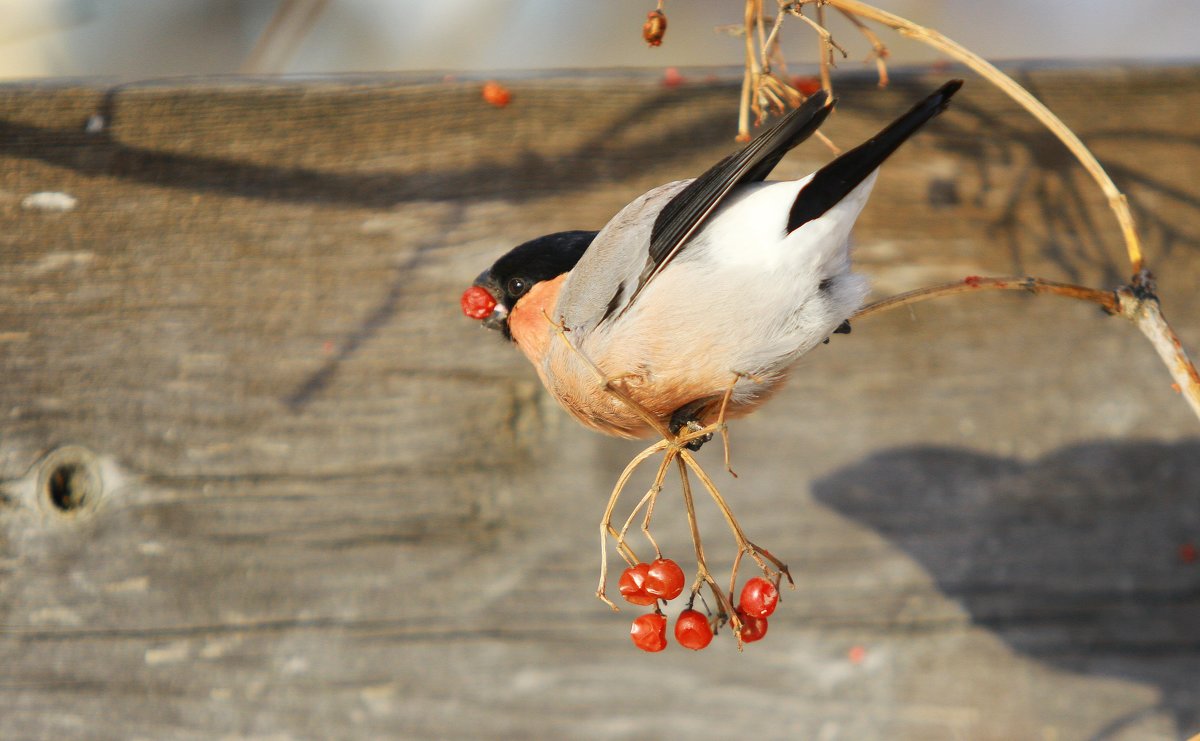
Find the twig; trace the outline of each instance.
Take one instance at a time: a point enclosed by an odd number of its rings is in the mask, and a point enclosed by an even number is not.
[[[1135,323],[1139,330],[1148,338],[1171,375],[1175,382],[1173,387],[1184,397],[1196,415],[1200,418],[1200,374],[1186,352],[1180,340],[1163,316],[1158,299],[1140,286],[1122,288],[1119,292],[1124,309],[1123,315]]]
[[[825,21],[824,4],[818,2],[817,9],[817,26],[826,32],[819,33],[820,55],[819,71],[823,89],[831,98],[833,94],[831,77],[829,68],[833,65],[832,48],[833,42],[832,37],[825,28]],[[843,56],[847,55],[844,48]]]
[[[1065,295],[1098,303],[1112,313],[1120,313],[1133,321],[1151,341],[1176,382],[1176,386],[1200,418],[1200,375],[1184,350],[1177,336],[1163,317],[1153,290],[1153,278],[1146,266],[1133,215],[1125,195],[1118,189],[1100,163],[1074,132],[1029,92],[986,60],[935,30],[927,28],[858,0],[805,0],[791,4],[780,1],[781,14],[786,9],[803,20],[817,32],[821,42],[820,62],[823,87],[828,90],[829,35],[822,11],[824,4],[832,5],[857,27],[871,43],[880,73],[880,86],[886,84],[886,48],[862,20],[869,19],[889,27],[904,36],[926,44],[961,62],[995,85],[1029,112],[1058,138],[1080,162],[1102,190],[1119,224],[1131,267],[1130,285],[1114,293],[1038,279],[975,278],[973,284],[959,283],[923,289],[877,303],[861,311],[861,316],[929,298],[983,288],[1018,290]],[[814,2],[818,7],[817,22],[800,14],[800,7],[808,1]],[[747,20],[755,9],[761,16],[761,0],[747,0]]]
[[[874,58],[879,76],[878,86],[882,88],[887,87],[889,80],[886,60],[890,53],[888,49],[873,31],[854,15],[841,8],[837,8],[841,14],[851,22],[864,36],[872,46],[872,57]]]
[[[739,107],[738,132],[737,141],[750,141],[750,123],[749,116],[754,85],[759,70],[754,55],[752,29],[755,21],[756,13],[761,13],[761,0],[746,0],[743,27],[743,38],[745,49],[745,69]]]
[[[981,290],[1017,290],[1037,294],[1051,294],[1088,301],[1099,305],[1109,314],[1121,313],[1121,306],[1116,292],[1099,290],[1077,285],[1057,282],[1033,277],[984,277],[972,276],[962,280],[918,289],[877,301],[862,308],[851,319],[856,320],[892,309],[936,298]]]
[[[791,13],[806,23],[817,33],[821,43],[821,64],[824,66],[833,64],[833,49],[841,52],[844,58],[848,55],[844,48],[834,41],[831,33],[820,23],[803,15],[797,7]],[[820,4],[817,11],[820,12]]]
[[[777,35],[785,17],[784,13],[779,12],[774,19],[772,29],[765,42],[763,43],[761,51],[763,59],[763,69],[770,72],[769,52],[776,47],[777,41]]]

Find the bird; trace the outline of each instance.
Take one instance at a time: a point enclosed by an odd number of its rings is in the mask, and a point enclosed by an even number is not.
[[[822,90],[698,177],[666,183],[638,196],[597,231],[576,230],[554,233],[524,242],[497,259],[461,296],[462,312],[513,342],[530,361],[548,392],[583,425],[616,437],[639,438],[705,428],[717,421],[741,417],[757,409],[784,383],[795,360],[837,333],[849,333],[849,320],[868,296],[868,280],[851,269],[850,233],[872,190],[881,164],[912,135],[947,107],[963,81],[952,79],[872,137],[800,180],[770,181],[766,179],[785,154],[817,132],[837,101]],[[688,443],[695,450],[712,435]]]

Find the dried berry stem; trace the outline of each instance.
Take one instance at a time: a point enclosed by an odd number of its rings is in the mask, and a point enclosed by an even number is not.
[[[926,287],[900,294],[874,302],[859,310],[851,319],[856,320],[881,312],[935,298],[982,290],[1013,290],[1039,294],[1053,294],[1092,302],[1099,305],[1111,314],[1119,313],[1119,301],[1115,292],[1105,291],[1033,277],[970,277],[964,280]]]

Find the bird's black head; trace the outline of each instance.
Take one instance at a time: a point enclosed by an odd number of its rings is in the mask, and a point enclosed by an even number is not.
[[[508,324],[508,313],[515,305],[536,283],[555,278],[573,269],[596,235],[596,231],[570,231],[551,234],[521,244],[500,258],[487,270],[481,273],[464,295],[462,301],[464,314],[472,318],[481,319],[486,327],[499,330],[508,338],[512,339]]]

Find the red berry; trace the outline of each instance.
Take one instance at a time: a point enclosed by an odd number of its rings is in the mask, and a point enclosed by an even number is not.
[[[506,87],[495,81],[489,81],[483,86],[482,93],[483,99],[488,103],[496,107],[506,107],[510,102],[512,97],[510,92]]]
[[[822,89],[821,81],[817,78],[810,76],[794,76],[791,81],[794,88],[806,97],[814,94]]]
[[[1194,543],[1188,542],[1181,545],[1178,550],[1179,560],[1186,564],[1190,564],[1196,562],[1199,554],[1198,553],[1197,547]]]
[[[669,601],[679,596],[683,591],[686,580],[683,570],[671,559],[659,558],[649,564],[644,588],[647,593],[655,597]]]
[[[700,650],[708,646],[713,638],[713,633],[708,620],[704,615],[695,610],[688,609],[681,612],[677,619],[674,632],[677,640],[681,646],[693,650]]]
[[[625,569],[619,580],[619,591],[625,600],[636,605],[650,605],[656,602],[657,597],[648,593],[646,589],[647,575],[650,565],[645,563],[640,563],[635,566]]]
[[[651,652],[661,651],[667,646],[666,631],[666,619],[663,615],[656,613],[649,613],[640,616],[634,620],[631,629],[631,639],[636,646],[644,651]]]
[[[460,301],[463,312],[466,316],[475,319],[483,319],[491,314],[497,303],[496,299],[485,289],[480,286],[472,286],[463,293]]]
[[[737,615],[742,624],[740,636],[743,643],[750,643],[760,640],[766,635],[768,628],[768,620],[764,617],[752,617],[738,610]]]
[[[766,618],[775,611],[779,597],[778,589],[769,581],[760,577],[756,577],[747,581],[742,590],[739,602],[739,611],[753,617]]]

